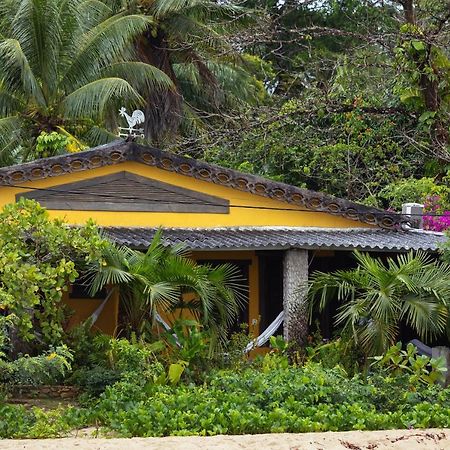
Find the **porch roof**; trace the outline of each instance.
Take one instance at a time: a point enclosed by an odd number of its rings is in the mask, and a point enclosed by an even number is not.
[[[420,230],[395,231],[376,228],[352,228],[346,229],[326,228],[268,227],[226,227],[222,228],[163,228],[163,240],[167,245],[184,244],[188,248],[194,250],[271,250],[293,248],[351,250],[355,249],[379,251],[398,251],[417,250],[436,251],[447,238],[443,233],[439,233]],[[138,249],[147,249],[157,228],[125,227],[105,227],[104,231],[110,238],[119,243]]]

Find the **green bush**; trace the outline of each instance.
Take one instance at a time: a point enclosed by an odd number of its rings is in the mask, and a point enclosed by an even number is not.
[[[424,203],[430,196],[439,196],[443,207],[446,208],[449,206],[449,197],[450,191],[447,185],[441,184],[437,184],[433,178],[428,178],[424,177],[420,179],[411,178],[399,180],[384,187],[379,194],[379,198],[386,203],[386,205],[398,211],[401,211],[403,203],[415,202],[418,203]]]
[[[392,428],[442,426],[450,425],[450,396],[448,390],[438,390],[434,387],[424,388],[418,386],[415,392],[406,388],[402,378],[395,379],[378,377],[373,383],[358,377],[350,379],[338,368],[325,370],[319,364],[309,364],[303,368],[276,369],[266,372],[248,369],[239,373],[228,371],[219,371],[209,377],[203,386],[181,385],[174,387],[151,385],[138,386],[130,383],[119,383],[107,389],[96,406],[97,416],[102,424],[124,436],[142,436],[228,434],[317,431],[362,429],[387,429]]]
[[[402,350],[402,343],[400,342],[389,348],[387,352],[383,355],[372,358],[374,360],[372,367],[382,370],[395,376],[406,374],[410,375],[408,380],[411,385],[415,385],[419,382],[426,384],[432,385],[438,382],[444,382],[447,370],[444,358],[433,358],[418,354],[417,348],[411,343],[407,345],[406,350]]]
[[[0,382],[16,385],[36,385],[53,384],[61,382],[71,370],[72,355],[69,349],[64,345],[54,348],[50,346],[50,350],[41,355],[32,357],[28,355],[22,356],[11,362],[4,361],[0,361]]]
[[[69,282],[74,282],[79,275],[78,270],[101,258],[102,250],[106,243],[92,221],[81,227],[71,227],[60,219],[51,219],[47,211],[34,201],[22,198],[16,203],[6,205],[0,212],[0,339],[0,351],[13,356],[27,347],[27,353],[36,354],[48,349],[50,345],[57,346],[61,344],[64,334],[64,325],[67,318],[62,304],[63,294]],[[14,329],[12,334],[7,332]]]
[[[302,367],[277,368],[264,371],[248,368],[240,371],[220,370],[209,374],[202,385],[189,384],[165,385],[150,382],[143,377],[118,382],[108,387],[98,400],[87,400],[84,408],[68,408],[63,411],[44,412],[35,408],[30,411],[18,406],[0,406],[0,437],[51,437],[63,435],[71,429],[94,425],[99,425],[122,436],[200,435],[324,431],[385,429],[416,427],[450,427],[450,390],[421,384],[411,386],[408,375],[386,376],[378,373],[366,379],[358,376],[349,379],[341,368],[325,369],[321,364],[309,363]]]
[[[21,405],[10,405],[0,404],[0,438],[55,438],[64,436],[74,429],[80,429],[84,427],[89,423],[94,423],[94,419],[87,409],[77,408],[71,406],[48,411],[37,407],[28,409]]]
[[[23,406],[0,404],[0,438],[9,438],[25,436],[32,426],[35,419],[34,414]]]
[[[163,344],[158,342],[151,344],[140,341],[131,342],[126,339],[118,339],[105,335],[98,335],[89,339],[82,333],[82,337],[79,341],[73,340],[77,349],[77,361],[82,362],[69,381],[73,384],[79,386],[90,395],[97,395],[104,391],[106,387],[115,383],[120,380],[126,380],[141,379],[152,382],[165,373],[164,366],[157,360],[155,353],[159,351]],[[82,359],[80,349],[86,348],[87,343],[90,343],[91,353]]]
[[[100,366],[96,366],[92,368],[85,368],[76,370],[70,379],[70,383],[80,387],[88,394],[95,396],[101,394],[106,388],[106,387],[115,383],[120,380],[121,374],[116,370]]]

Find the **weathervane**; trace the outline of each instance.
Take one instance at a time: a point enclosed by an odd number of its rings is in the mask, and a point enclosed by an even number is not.
[[[127,114],[125,106],[119,109],[119,115],[126,118],[129,126],[127,127],[119,127],[119,137],[144,137],[144,128],[135,128],[135,126],[144,123],[145,119],[144,113],[140,110],[135,110],[131,116]]]

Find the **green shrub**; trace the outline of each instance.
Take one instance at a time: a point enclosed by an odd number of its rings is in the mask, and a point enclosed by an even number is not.
[[[352,339],[345,335],[343,336],[332,340],[328,342],[323,342],[318,345],[305,348],[307,361],[319,362],[326,368],[333,368],[338,365],[344,369],[348,375],[352,376],[358,373],[364,359],[360,349],[357,347]]]
[[[165,372],[164,366],[157,360],[155,353],[164,346],[160,342],[149,344],[142,341],[131,342],[126,339],[118,339],[103,335],[98,335],[91,339],[91,354],[85,360],[85,364],[77,369],[70,379],[71,383],[79,386],[90,395],[97,395],[104,391],[106,387],[120,380],[140,380],[153,382]],[[79,342],[88,342],[84,336]],[[85,348],[84,344],[76,348]],[[81,355],[77,359],[81,361]]]
[[[400,180],[393,183],[389,184],[380,191],[379,196],[380,199],[385,201],[388,206],[398,211],[401,211],[403,203],[415,202],[418,203],[424,203],[426,199],[432,196],[438,196],[441,198],[441,202],[444,208],[448,208],[450,199],[449,197],[450,191],[446,185],[441,184],[437,184],[433,178],[427,178],[425,177],[420,179],[409,178]]]
[[[26,355],[22,356],[12,362],[0,361],[0,382],[17,385],[35,385],[54,384],[62,381],[71,370],[72,355],[69,349],[64,344],[55,348],[51,347],[48,351],[41,355],[33,357]]]
[[[240,371],[218,370],[207,375],[203,384],[158,384],[137,376],[134,380],[126,379],[107,387],[98,400],[86,399],[84,407],[46,412],[35,408],[30,411],[18,406],[0,406],[0,437],[54,437],[67,434],[69,430],[96,424],[123,437],[140,436],[237,434],[386,429],[416,427],[450,427],[450,390],[419,383],[413,388],[409,382],[409,374],[385,377],[380,371],[365,379],[360,376],[349,378],[341,368],[327,369],[316,363],[308,363],[302,367],[273,368],[263,371],[251,367]],[[265,357],[277,361],[280,354]]]
[[[407,374],[409,384],[413,386],[420,382],[421,383],[432,385],[438,382],[444,382],[447,370],[444,358],[442,357],[436,359],[428,357],[424,355],[419,355],[416,347],[410,343],[407,345],[406,350],[402,350],[402,343],[400,342],[395,345],[390,347],[384,355],[373,357],[374,362],[371,366],[396,376]]]
[[[302,368],[277,369],[264,372],[248,369],[239,373],[228,371],[219,371],[211,375],[203,386],[181,385],[174,387],[147,384],[141,387],[135,384],[122,382],[106,389],[95,408],[102,424],[124,436],[142,436],[228,434],[323,431],[334,430],[402,428],[412,426],[448,426],[450,422],[450,396],[447,390],[438,391],[427,387],[413,392],[395,379],[378,377],[375,384],[358,377],[349,379],[341,369],[323,369],[319,364],[309,364]]]
[[[1,404],[0,402],[0,438],[11,438],[25,436],[32,425],[34,420],[34,414],[22,406],[16,406]]]
[[[70,383],[81,387],[87,394],[95,396],[103,392],[106,388],[106,387],[115,383],[120,380],[121,374],[116,370],[100,366],[96,366],[92,368],[77,369],[70,379]]]
[[[77,408],[71,406],[63,408],[61,407],[50,411],[35,407],[30,410],[21,405],[4,405],[0,404],[0,438],[55,438],[64,436],[74,429],[80,429],[85,427],[90,423],[94,423],[94,419],[87,409]]]
[[[9,349],[0,348],[0,352],[16,355],[25,343],[29,353],[38,353],[48,349],[50,345],[56,346],[61,344],[64,334],[64,325],[67,319],[62,304],[63,294],[67,287],[68,282],[74,282],[79,275],[78,270],[99,259],[106,242],[100,235],[97,228],[92,221],[81,227],[70,227],[62,219],[51,219],[47,211],[34,201],[22,198],[16,203],[6,205],[0,212],[0,306],[2,319],[0,319],[0,346],[6,345]],[[15,339],[11,340],[6,332],[13,327]]]

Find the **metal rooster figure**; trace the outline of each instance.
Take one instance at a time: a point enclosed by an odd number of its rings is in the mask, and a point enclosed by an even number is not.
[[[119,137],[144,137],[144,128],[135,128],[135,126],[144,123],[145,119],[144,113],[140,110],[135,110],[131,116],[126,113],[126,108],[122,107],[119,111],[119,115],[126,118],[129,126],[128,128],[119,127]]]

